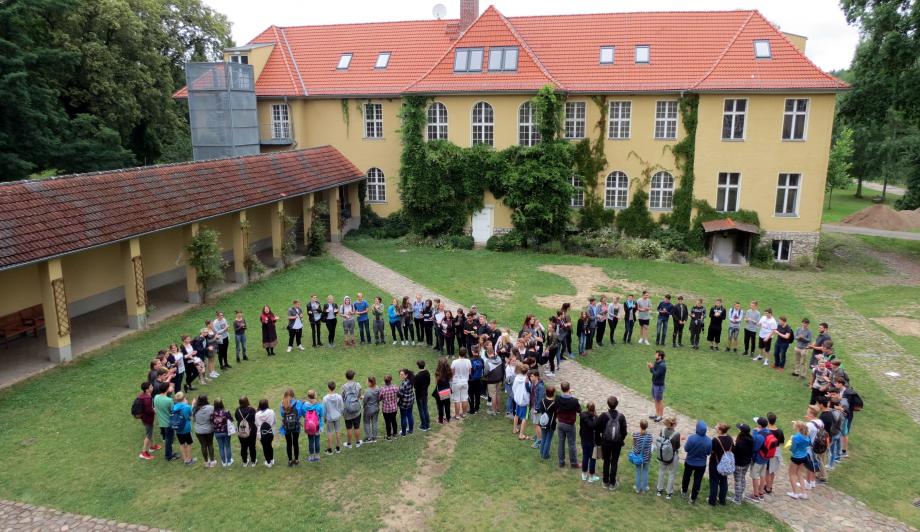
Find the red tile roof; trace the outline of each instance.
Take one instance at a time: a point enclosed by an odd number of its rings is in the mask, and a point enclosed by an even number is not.
[[[820,70],[757,11],[647,12],[519,17],[504,17],[492,5],[457,39],[457,20],[436,20],[269,28],[249,43],[275,43],[274,49],[256,84],[257,96],[302,96],[325,97],[362,96],[396,96],[406,92],[439,93],[460,92],[468,93],[532,91],[550,82],[565,91],[586,93],[631,92],[813,90],[834,91],[847,89],[847,85]],[[453,48],[503,46],[520,46],[518,72],[453,73]],[[772,59],[754,59],[753,40],[770,40]],[[634,46],[651,45],[649,64],[634,63]],[[599,64],[600,46],[615,46],[615,64]],[[385,51],[392,53],[387,69],[373,68],[378,54]],[[340,71],[335,68],[342,53],[354,54],[349,69]]]
[[[325,146],[309,149],[270,153],[243,157],[143,167],[60,177],[51,179],[0,184],[0,270],[6,269],[92,247],[113,243],[133,237],[296,196],[364,179],[363,173],[333,147]]]
[[[735,221],[730,218],[725,219],[707,221],[702,224],[705,233],[725,231],[739,231],[756,234],[760,234],[760,230],[757,225]]]

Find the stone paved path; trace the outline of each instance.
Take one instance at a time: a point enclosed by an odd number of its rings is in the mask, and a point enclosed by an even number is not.
[[[153,531],[161,529],[151,528],[146,526],[121,523],[115,521],[63,512],[58,510],[22,503],[0,500],[0,531],[6,532],[13,531],[94,531]]]
[[[785,463],[775,480],[775,495],[768,497],[762,508],[795,529],[812,531],[849,529],[870,530],[916,530],[901,522],[873,511],[860,501],[835,489],[821,485],[810,491],[808,500],[794,500],[784,495],[789,486]],[[638,430],[638,421],[655,411],[652,402],[628,388],[592,370],[572,361],[565,361],[555,377],[547,380],[555,384],[565,379],[570,383],[574,394],[584,401],[590,400],[601,407],[609,395],[617,395],[620,405],[619,409],[627,418],[630,431]],[[434,297],[434,292],[387,268],[339,244],[331,244],[329,250],[331,255],[341,261],[347,269],[386,290],[395,293],[420,293]],[[665,412],[678,418],[678,429],[684,434],[695,427],[697,421],[668,407]],[[631,483],[632,473],[627,467],[621,468],[620,479],[626,492]],[[450,306],[455,307],[459,305],[439,295]],[[711,426],[720,420],[706,420]],[[734,492],[731,485],[728,493]]]

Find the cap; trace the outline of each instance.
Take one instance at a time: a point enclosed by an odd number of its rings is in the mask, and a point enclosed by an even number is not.
[[[738,423],[736,426],[737,429],[743,433],[747,433],[750,432],[750,426],[744,423]]]

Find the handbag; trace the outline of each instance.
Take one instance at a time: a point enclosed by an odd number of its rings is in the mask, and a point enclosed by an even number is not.
[[[732,451],[726,451],[721,440],[717,437],[716,439],[723,451],[723,455],[717,465],[716,469],[719,474],[726,476],[733,474],[735,470],[735,459]]]
[[[237,429],[233,421],[234,420],[228,419],[227,422],[227,434],[230,436],[234,435],[237,433]]]
[[[602,450],[600,446],[601,445],[597,445],[593,448],[592,457],[593,459],[597,460],[601,460],[602,458]]]
[[[632,451],[628,454],[628,458],[631,463],[637,466],[643,465],[644,461],[643,457],[636,453]]]
[[[438,398],[441,400],[445,400],[449,399],[451,394],[451,390],[449,388],[445,388],[445,389],[438,390]]]

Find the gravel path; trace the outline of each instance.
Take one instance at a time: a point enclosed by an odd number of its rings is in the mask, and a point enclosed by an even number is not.
[[[870,228],[851,225],[831,224],[822,224],[822,231],[834,233],[855,234],[862,235],[883,237],[895,239],[906,240],[920,241],[920,233],[901,231],[894,231]]]
[[[794,500],[784,495],[789,486],[785,463],[775,481],[775,495],[769,496],[761,507],[796,530],[812,531],[850,529],[873,530],[916,530],[905,524],[871,510],[861,501],[823,484],[810,491],[808,500]],[[638,422],[654,411],[653,403],[634,391],[600,374],[573,361],[565,361],[555,377],[546,381],[556,384],[564,379],[570,383],[574,394],[584,401],[592,401],[600,407],[609,395],[615,395],[619,398],[620,410],[627,418],[631,431],[638,430]],[[434,292],[387,268],[339,244],[331,244],[328,249],[331,255],[341,261],[347,269],[392,293],[420,293],[434,297]],[[668,407],[665,414],[677,417],[679,429],[684,435],[696,425],[695,420]],[[628,493],[633,476],[627,465],[620,473],[621,490]],[[438,296],[451,307],[457,307],[457,303]],[[657,477],[657,471],[649,477],[652,485]],[[711,419],[707,423],[713,425],[719,420]],[[733,486],[729,486],[729,494],[733,493]]]
[[[149,531],[162,530],[145,526],[120,523],[115,521],[63,512],[58,510],[22,503],[0,500],[0,530],[5,531],[105,531]]]

